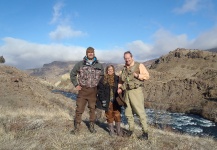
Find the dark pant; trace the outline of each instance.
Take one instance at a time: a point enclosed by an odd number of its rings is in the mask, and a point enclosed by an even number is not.
[[[109,123],[113,123],[113,121],[117,122],[121,122],[121,114],[120,116],[119,105],[118,107],[117,103],[113,103],[111,102],[109,103],[109,107],[108,111],[105,112],[108,124]]]
[[[75,122],[77,123],[81,123],[82,119],[82,115],[85,109],[87,103],[88,103],[88,107],[90,111],[89,112],[90,117],[89,120],[90,122],[94,122],[95,120],[95,112],[96,102],[96,98],[97,88],[95,87],[92,88],[82,87],[83,88],[79,91],[76,104],[77,108],[76,106],[76,111]]]

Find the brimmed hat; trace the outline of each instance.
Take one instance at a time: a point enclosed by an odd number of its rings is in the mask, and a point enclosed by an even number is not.
[[[88,47],[86,50],[86,55],[89,53],[94,53],[94,48],[92,47]]]
[[[116,100],[120,106],[124,106],[127,107],[127,105],[124,100],[122,93],[121,92],[118,96],[117,98],[116,96]]]

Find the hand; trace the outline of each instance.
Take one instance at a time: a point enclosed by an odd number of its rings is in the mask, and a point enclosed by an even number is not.
[[[76,90],[79,90],[77,91],[81,90],[82,87],[79,85],[77,85],[76,88]]]
[[[102,106],[105,107],[106,107],[106,101],[104,99],[102,102]]]
[[[117,89],[118,94],[122,93],[122,89],[118,88],[118,91]]]
[[[133,74],[135,78],[138,78],[139,76],[140,75],[134,72]]]

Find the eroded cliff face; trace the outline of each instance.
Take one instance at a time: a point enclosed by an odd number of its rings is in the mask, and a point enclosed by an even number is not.
[[[217,122],[217,53],[205,51],[197,50],[177,49],[172,51],[167,55],[161,57],[152,64],[149,70],[151,77],[149,81],[145,81],[144,95],[145,93],[145,106],[149,108],[161,109],[168,110],[174,112],[181,112],[198,114],[213,121]]]

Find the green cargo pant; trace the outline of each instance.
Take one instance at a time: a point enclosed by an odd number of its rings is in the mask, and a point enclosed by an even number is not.
[[[134,125],[134,121],[133,112],[134,112],[138,115],[142,126],[143,132],[148,132],[148,128],[146,115],[144,107],[144,98],[143,89],[142,87],[138,87],[140,88],[130,90],[126,90],[125,97],[126,98],[124,98],[127,105],[126,109],[125,110],[125,115],[128,120],[129,128],[130,131],[133,131],[135,127]]]

